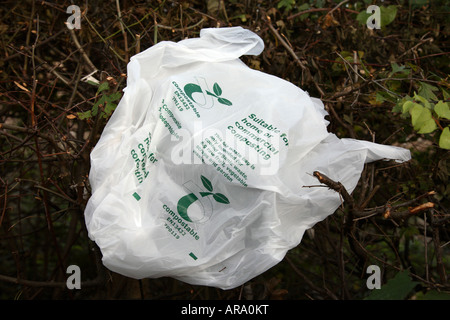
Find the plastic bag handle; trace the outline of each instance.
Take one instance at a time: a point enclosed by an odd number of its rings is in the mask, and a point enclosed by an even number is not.
[[[258,35],[251,31],[240,27],[230,27],[228,28],[210,28],[202,29],[200,33],[200,39],[207,41],[211,44],[213,49],[220,52],[223,57],[226,58],[235,59],[243,55],[258,55],[264,50],[264,42]]]
[[[264,42],[257,34],[241,27],[228,27],[224,28],[208,28],[200,30],[200,38],[191,38],[177,42],[163,41],[132,57],[127,67],[128,71],[127,87],[124,96],[110,119],[115,123],[114,129],[107,124],[108,131],[117,136],[116,132],[122,132],[140,121],[136,118],[142,118],[146,111],[148,104],[141,101],[150,101],[153,94],[153,88],[147,86],[145,79],[164,76],[167,71],[169,76],[175,69],[196,62],[221,62],[238,59],[241,55],[258,55],[264,50]],[[139,96],[141,99],[134,99],[133,96]],[[126,109],[122,104],[127,106]]]

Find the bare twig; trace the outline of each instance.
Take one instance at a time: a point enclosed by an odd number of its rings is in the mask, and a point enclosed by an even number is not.
[[[136,34],[136,54],[140,53],[140,42],[141,36],[140,34]]]
[[[336,10],[342,5],[348,2],[350,0],[344,0],[342,1],[338,4],[331,10],[326,14],[330,14],[332,13]]]
[[[271,18],[268,16],[266,16],[268,22],[267,24],[272,32],[277,38],[283,46],[294,59],[297,64],[304,70],[306,70],[307,69],[305,65],[299,58],[293,50],[291,46],[290,46],[273,26],[271,22]]]
[[[112,46],[108,44],[104,37],[100,34],[88,18],[85,15],[85,20],[87,21],[89,25],[92,29],[97,35],[108,47],[116,56],[118,58],[123,62],[127,63],[128,61],[123,58],[120,54],[116,52]]]
[[[75,32],[73,29],[70,29],[70,32],[74,43],[81,53],[83,58],[91,69],[90,72],[94,72],[98,71],[98,70],[92,62],[79,42]]]
[[[347,191],[345,187],[339,182],[336,182],[332,180],[325,175],[317,171],[314,171],[313,174],[319,181],[319,182],[323,183],[340,194],[341,194],[345,201],[353,208],[354,206],[354,201],[353,199]]]
[[[124,24],[123,22],[121,13],[119,0],[116,0],[116,4],[118,17],[120,24],[121,29],[124,40],[125,61],[128,62],[129,60],[129,54],[128,43],[127,34],[125,31]]]

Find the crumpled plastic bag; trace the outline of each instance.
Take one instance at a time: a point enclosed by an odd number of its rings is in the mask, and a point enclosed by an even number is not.
[[[250,69],[238,58],[243,55],[259,55],[264,47],[262,39],[254,33],[241,27],[201,29],[200,38],[187,39],[176,43],[163,41],[132,57],[128,67],[127,85],[123,96],[91,154],[90,182],[93,191],[85,211],[85,219],[90,238],[96,242],[102,252],[104,265],[113,271],[132,278],[172,277],[191,284],[212,286],[227,289],[237,287],[279,263],[288,251],[299,244],[305,231],[334,212],[342,202],[338,193],[327,188],[305,187],[319,184],[312,172],[318,171],[343,184],[350,193],[355,189],[365,163],[382,159],[393,159],[400,162],[410,160],[410,153],[406,149],[350,139],[340,139],[327,131],[326,112],[322,103],[291,83],[271,75]]]

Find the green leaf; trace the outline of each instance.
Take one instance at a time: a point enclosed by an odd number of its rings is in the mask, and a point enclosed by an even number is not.
[[[434,119],[428,119],[430,120],[426,120],[421,126],[418,132],[418,133],[423,134],[431,133],[432,132],[436,130],[437,128],[436,121],[435,123]]]
[[[411,110],[410,108],[411,119],[414,129],[423,134],[432,132],[437,128],[436,124],[433,118],[430,110],[416,103]]]
[[[372,15],[368,13],[367,14],[366,9],[362,9],[364,10],[362,11],[357,15],[356,19],[361,25],[365,25],[367,21],[367,19]]]
[[[417,300],[450,300],[450,294],[442,292],[440,292],[436,290],[431,290],[424,294],[421,292],[417,293],[416,296]]]
[[[211,192],[212,190],[213,192],[213,187],[209,179],[208,179],[202,175],[201,176],[201,180],[203,184],[203,185],[207,190]]]
[[[218,84],[216,83],[214,83],[213,88],[214,93],[218,96],[220,96],[222,94],[222,90]]]
[[[435,106],[434,109],[439,118],[445,118],[450,120],[450,111],[449,104],[444,102],[440,100]]]
[[[436,87],[424,82],[420,82],[419,80],[419,85],[420,85],[418,93],[419,95],[428,100],[438,100],[437,96],[434,93],[434,91],[438,91],[439,89]]]
[[[403,104],[402,109],[403,114],[410,112],[411,109],[416,105],[420,106],[419,104],[415,103],[412,101],[407,101]]]
[[[308,3],[304,3],[300,5],[299,5],[297,9],[300,13],[300,11],[304,11],[310,8],[310,5]],[[318,7],[320,6],[317,6],[317,2],[316,5],[316,7]]]
[[[450,92],[446,90],[443,88],[441,88],[441,90],[443,94],[444,100],[446,100],[450,99]]]
[[[411,280],[409,276],[407,271],[400,271],[395,277],[391,279],[384,285],[379,289],[374,289],[369,296],[364,299],[366,300],[404,300],[415,286],[419,283]]]
[[[225,105],[230,106],[232,105],[232,102],[224,98],[218,98],[218,102]]]
[[[277,7],[279,9],[283,7],[288,11],[292,9],[296,4],[295,0],[282,0],[278,2]]]
[[[412,108],[409,109],[411,115],[412,123],[412,124],[417,131],[418,129],[422,123],[430,118],[431,118],[431,113],[429,114],[426,113],[426,110],[429,110],[420,105],[416,103],[415,103]]]
[[[403,106],[406,102],[411,101],[412,101],[412,99],[411,97],[407,95],[401,99],[397,98],[396,105],[393,107],[392,112],[401,112],[402,114],[403,117],[407,111],[404,114],[403,110]]]
[[[89,111],[83,112],[78,112],[77,115],[80,120],[83,120],[92,118],[92,114],[90,110]]]
[[[400,75],[401,76],[406,76],[410,74],[411,73],[411,69],[407,68],[404,65],[400,66],[397,63],[393,62],[395,63],[391,63],[392,72],[389,73],[389,77],[390,77],[395,74],[400,73]],[[399,75],[395,75],[398,77]]]
[[[395,19],[397,12],[397,6],[393,5],[391,5],[387,7],[383,6],[380,6],[380,27],[384,27],[393,22]],[[356,20],[361,23],[359,24],[365,25],[367,22],[368,18],[372,16],[372,13],[367,13],[365,8],[357,15]]]
[[[448,125],[442,132],[440,136],[439,142],[439,146],[444,149],[450,149],[450,128]]]
[[[381,27],[385,27],[386,26],[394,21],[397,13],[397,6],[393,5],[391,5],[387,7],[381,6],[380,9],[380,15],[381,21],[380,25]]]
[[[96,116],[98,112],[98,109],[99,105],[105,105],[106,101],[106,99],[105,95],[102,95],[100,99],[99,98],[93,106],[91,110],[92,110],[92,116]]]
[[[315,3],[315,7],[319,8],[323,8],[326,2],[326,0],[316,0]],[[309,5],[308,3],[308,7],[309,9]]]
[[[116,108],[117,106],[117,104],[110,102],[106,104],[103,114],[103,118],[105,118],[109,117]]]
[[[414,93],[414,100],[421,102],[426,108],[431,109],[431,105],[429,101],[425,98],[422,96],[418,94]]]
[[[304,3],[300,5],[295,10],[299,12],[308,10],[310,7],[309,3]],[[299,18],[300,21],[303,21],[308,18],[310,14],[308,13],[304,14],[302,14]],[[316,7],[319,7],[320,4],[316,3]]]
[[[229,204],[229,202],[228,198],[224,195],[220,193],[217,193],[213,195],[213,197],[217,202],[225,204]]]
[[[378,91],[376,94],[376,101],[381,102],[387,101],[388,102],[395,102],[396,97],[387,92],[383,91]]]
[[[401,112],[402,110],[402,105],[399,103],[398,103],[392,108],[392,112],[397,113]]]
[[[114,93],[106,96],[106,101],[109,102],[113,102],[119,100],[121,98],[122,94],[121,92],[116,92]]]
[[[98,88],[97,93],[97,95],[103,91],[108,90],[109,90],[109,84],[106,80],[106,82],[101,83]]]

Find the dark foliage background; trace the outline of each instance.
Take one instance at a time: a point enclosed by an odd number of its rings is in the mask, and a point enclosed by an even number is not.
[[[410,118],[402,114],[402,103],[415,92],[433,104],[440,100],[449,102],[449,5],[447,1],[405,0],[394,1],[266,0],[190,0],[50,1],[16,0],[0,3],[0,299],[362,299],[366,298],[431,299],[449,298],[450,237],[449,216],[449,151],[439,147],[439,134],[449,123],[448,119],[433,117],[439,128],[432,133],[420,134],[414,129]],[[258,57],[243,57],[243,61],[252,68],[286,79],[324,101],[329,112],[329,130],[341,137],[347,137],[406,147],[411,150],[413,159],[405,164],[378,162],[366,166],[357,189],[351,195],[354,205],[346,201],[339,210],[308,232],[299,246],[289,252],[280,264],[238,288],[226,291],[213,288],[189,285],[169,278],[133,280],[111,272],[102,266],[100,252],[88,238],[83,218],[83,211],[90,194],[89,175],[89,152],[95,144],[126,83],[126,66],[131,56],[161,41],[178,41],[187,37],[197,37],[201,28],[239,25],[256,32],[265,42],[265,51]],[[383,6],[383,24],[381,29],[367,29],[363,12],[370,3]],[[366,285],[368,265],[379,265],[384,286],[375,297]],[[82,12],[81,29],[70,30],[64,25],[69,16],[65,9],[72,4],[80,6]],[[74,264],[81,268],[81,290],[66,289],[67,267]],[[91,73],[107,89],[97,96],[98,86],[82,80]],[[111,98],[109,103],[98,103],[102,96]]]

